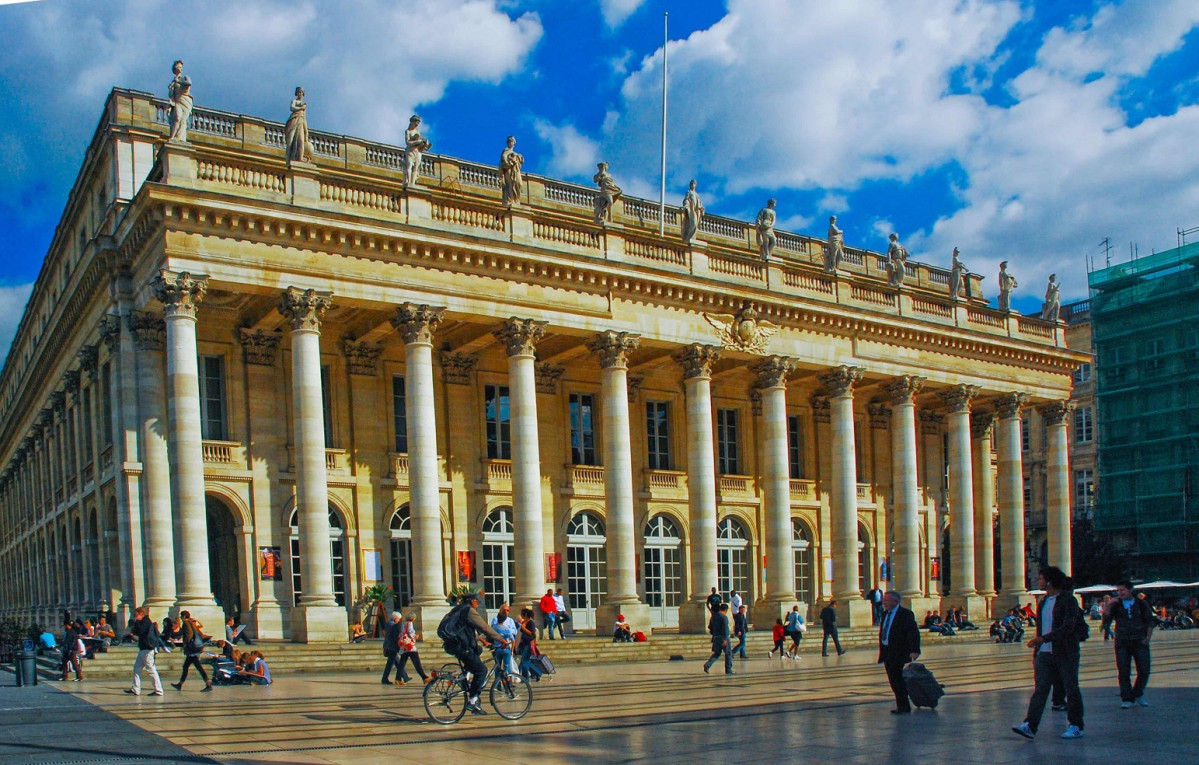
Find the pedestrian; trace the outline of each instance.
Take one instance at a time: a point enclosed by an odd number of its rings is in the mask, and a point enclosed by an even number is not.
[[[69,673],[73,669],[75,676],[75,682],[80,682],[82,678],[81,663],[84,653],[81,649],[82,644],[79,631],[74,622],[66,622],[63,643],[61,647],[61,655],[62,659],[61,666],[62,673],[61,682],[67,682]]]
[[[411,661],[412,665],[426,685],[431,679],[423,669],[416,644],[420,636],[415,629],[414,616],[410,613],[403,623],[399,631],[398,644],[398,650],[399,660],[397,670],[400,686],[409,681],[405,668],[406,664]]]
[[[517,674],[518,670],[514,661],[512,649],[520,633],[518,624],[510,615],[510,605],[505,602],[499,606],[497,615],[491,619],[490,625],[494,631],[500,635],[503,640],[492,645],[496,658],[507,671],[512,674]],[[552,598],[552,591],[547,595]]]
[[[522,608],[518,625],[520,629],[518,649],[520,658],[520,674],[526,681],[531,680],[540,681],[542,673],[539,667],[534,664],[533,658],[538,652],[536,646],[537,631],[534,615],[531,608]]]
[[[706,604],[710,614],[715,614],[719,611],[719,607],[723,601],[722,597],[719,595],[716,587],[712,587],[710,595],[706,599]]]
[[[727,614],[729,609],[728,604],[721,603],[718,608],[712,615],[709,622],[708,629],[711,636],[712,648],[712,654],[703,666],[704,672],[709,673],[710,668],[723,653],[724,658],[725,675],[735,674],[732,668],[732,654],[730,646],[730,627]]]
[[[553,589],[547,589],[545,595],[540,598],[538,606],[544,614],[546,630],[550,640],[554,640],[554,631],[557,623],[558,611]]]
[[[845,653],[840,644],[839,639],[837,623],[836,600],[832,599],[829,603],[821,612],[820,617],[823,631],[822,650],[822,656],[827,657],[828,655],[827,648],[830,637],[832,638],[838,655],[841,655]]]
[[[785,624],[785,635],[793,641],[789,651],[783,654],[786,658],[790,658],[795,660],[799,660],[799,649],[803,631],[806,630],[806,625],[802,616],[799,611],[799,605],[794,605],[792,611],[787,614],[787,618]]]
[[[735,590],[731,590],[729,602],[730,604],[730,613],[735,616],[740,610],[740,609],[743,604],[743,597]]]
[[[154,658],[161,639],[155,624],[148,616],[145,607],[137,607],[134,612],[134,622],[131,628],[131,632],[137,640],[138,653],[133,666],[132,686],[124,692],[137,696],[141,694],[141,674],[143,670],[148,671],[153,683],[153,696],[163,696],[163,691],[159,674],[155,666]]]
[[[202,624],[192,618],[189,611],[184,610],[180,612],[182,624],[184,662],[180,679],[177,683],[171,683],[172,687],[180,692],[187,678],[190,666],[194,666],[204,680],[205,686],[201,692],[212,692],[212,685],[200,659],[204,649],[205,637],[202,631]]]
[[[733,653],[743,660],[747,658],[746,647],[748,627],[747,610],[746,606],[741,605],[734,615],[734,634],[739,640],[738,645],[734,648]]]
[[[1156,621],[1149,605],[1143,600],[1136,598],[1130,581],[1123,581],[1117,584],[1117,598],[1110,602],[1103,623],[1105,634],[1114,623],[1115,652],[1122,709],[1129,709],[1136,703],[1144,707],[1149,706],[1143,695],[1150,675],[1150,640]],[[1130,668],[1135,661],[1136,671],[1135,684],[1130,682]]]
[[[561,639],[565,641],[564,625],[572,619],[567,609],[563,588],[558,588],[554,594],[554,598],[557,614],[557,620],[556,625]]]
[[[876,626],[880,623],[884,609],[883,601],[884,595],[877,583],[873,589],[868,592],[867,599],[871,604],[872,610],[872,624]]]
[[[1059,568],[1051,566],[1040,570],[1038,586],[1047,592],[1037,609],[1036,635],[1025,644],[1035,650],[1034,661],[1035,684],[1024,722],[1012,728],[1013,732],[1030,739],[1035,736],[1055,679],[1060,682],[1065,692],[1068,725],[1061,737],[1065,739],[1076,739],[1084,736],[1083,703],[1078,682],[1079,662],[1080,658],[1079,641],[1084,638],[1087,628],[1083,613],[1073,592],[1072,580]]]
[[[772,628],[772,637],[774,642],[774,646],[768,654],[768,660],[772,659],[777,650],[781,659],[784,655],[785,651],[784,647],[785,633],[785,628],[782,619],[778,617],[775,624]]]
[[[892,714],[909,714],[911,710],[906,683],[903,676],[904,665],[916,660],[921,653],[920,634],[913,613],[901,605],[901,595],[895,591],[888,591],[883,598],[884,615],[881,620],[879,635],[879,654],[878,663],[882,663],[895,698],[896,708],[891,710]]]
[[[382,685],[392,685],[391,674],[392,668],[399,666],[399,644],[402,615],[396,610],[391,615],[384,632],[382,651],[386,659],[385,668],[381,680]],[[397,672],[397,679],[394,684],[403,684],[403,670]]]

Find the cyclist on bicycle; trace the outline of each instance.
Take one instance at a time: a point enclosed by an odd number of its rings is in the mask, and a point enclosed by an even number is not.
[[[445,640],[445,649],[459,661],[464,669],[472,674],[466,706],[468,710],[477,715],[486,715],[479,702],[479,696],[486,679],[487,669],[480,657],[481,650],[477,637],[481,635],[506,647],[511,643],[492,628],[478,612],[479,602],[477,594],[471,594],[468,607],[460,604],[454,608],[468,609],[462,632],[458,639],[453,641]]]

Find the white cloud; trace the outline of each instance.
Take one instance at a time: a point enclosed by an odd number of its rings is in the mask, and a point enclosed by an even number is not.
[[[0,286],[0,360],[6,359],[8,353],[26,304],[33,288],[33,283],[9,286]]]
[[[541,139],[550,145],[551,153],[546,174],[570,178],[589,177],[594,172],[599,155],[599,147],[596,141],[583,134],[572,124],[556,125],[543,120],[539,120],[534,123],[535,131]]]
[[[602,16],[605,23],[610,29],[615,29],[622,25],[626,19],[644,4],[645,0],[600,0],[600,7]]]

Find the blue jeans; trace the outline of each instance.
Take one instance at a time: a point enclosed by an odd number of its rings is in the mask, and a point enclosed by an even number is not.
[[[542,674],[538,668],[533,665],[532,658],[532,644],[527,642],[522,645],[520,655],[521,662],[520,667],[521,674],[527,681],[531,674],[534,679],[539,679]]]
[[[557,616],[557,612],[545,613],[545,618],[546,630],[548,633],[550,640],[554,640],[554,630],[557,625],[558,627]]]
[[[724,657],[725,674],[733,674],[732,663],[732,654],[730,648],[730,644],[728,640],[719,639],[713,638],[712,643],[713,650],[711,657],[704,663],[705,672],[718,660],[722,653]]]
[[[747,659],[746,646],[747,637],[746,633],[743,632],[737,635],[739,642],[733,650],[733,654],[738,656],[743,659]]]
[[[1059,683],[1064,692],[1068,723],[1083,729],[1083,703],[1078,683],[1079,651],[1075,646],[1072,650],[1062,648],[1059,652],[1037,652],[1034,659],[1035,681],[1034,691],[1030,700],[1025,720],[1033,731],[1037,732],[1046,702],[1049,698],[1055,683]],[[1055,651],[1060,649],[1055,645]]]
[[[1141,697],[1148,682],[1150,671],[1150,650],[1149,643],[1141,640],[1128,640],[1116,638],[1115,643],[1115,653],[1118,672],[1118,679],[1122,701],[1132,702]],[[1134,663],[1136,671],[1135,684],[1130,682],[1131,668]]]

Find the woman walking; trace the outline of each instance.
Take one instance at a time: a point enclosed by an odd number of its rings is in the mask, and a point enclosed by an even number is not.
[[[202,625],[191,617],[189,611],[182,611],[180,615],[182,624],[183,648],[185,659],[182,669],[182,673],[179,682],[170,684],[179,692],[187,678],[190,666],[194,666],[204,680],[205,686],[201,692],[211,692],[212,688],[210,680],[200,660],[200,656],[204,648],[205,637],[202,632]]]
[[[407,680],[405,669],[407,663],[410,659],[413,667],[426,685],[430,680],[423,669],[416,645],[417,640],[419,636],[415,629],[413,616],[409,613],[401,629],[398,643],[400,654],[397,672],[399,678],[398,683],[401,685],[406,684]]]
[[[788,613],[785,628],[785,634],[792,640],[792,644],[790,648],[783,656],[796,660],[799,660],[799,649],[802,638],[802,632],[806,629],[806,625],[801,614],[799,612],[799,606],[795,605],[790,613]]]
[[[537,681],[541,680],[542,673],[539,668],[534,665],[533,658],[537,653],[536,646],[537,630],[534,613],[530,608],[523,608],[520,614],[518,641],[518,647],[520,659],[520,674],[527,681],[531,678]]]

